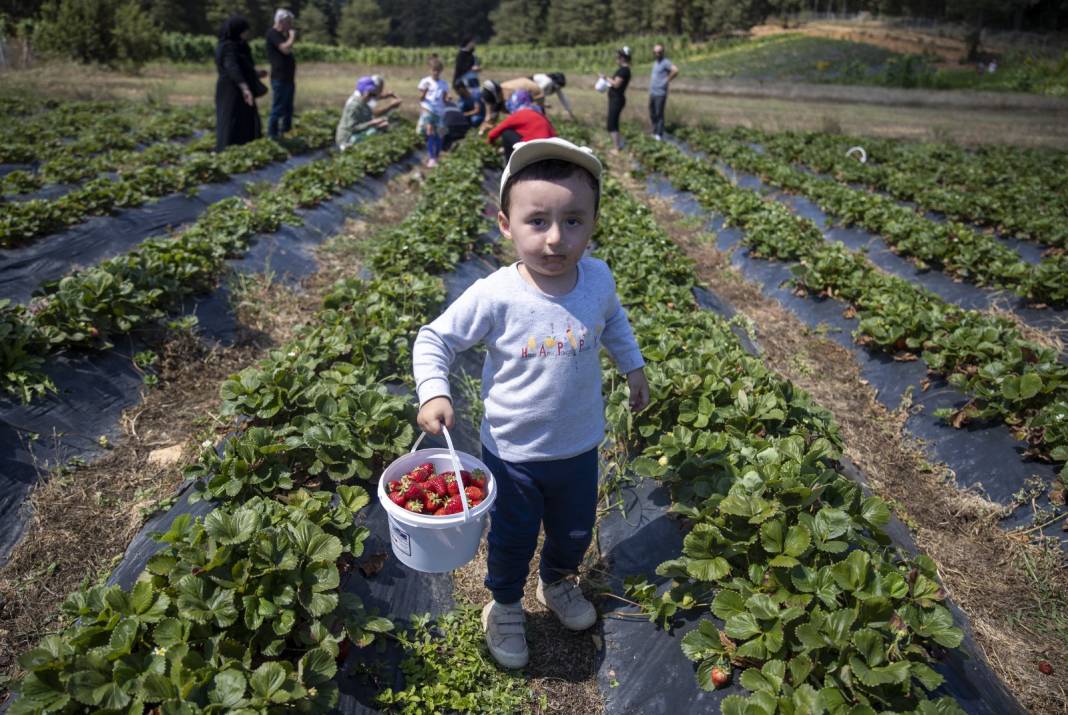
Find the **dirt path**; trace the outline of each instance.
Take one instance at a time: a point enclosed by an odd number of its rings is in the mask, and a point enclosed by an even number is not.
[[[753,322],[764,359],[771,368],[811,394],[817,403],[833,412],[846,444],[846,454],[868,478],[872,489],[890,502],[898,516],[908,525],[921,549],[936,561],[949,595],[970,618],[978,641],[992,667],[1031,713],[1065,713],[1068,701],[1062,677],[1043,675],[1038,668],[1044,660],[1060,671],[1068,661],[1068,576],[1061,566],[1060,550],[1011,539],[997,524],[1000,507],[956,487],[947,468],[927,461],[917,443],[904,431],[905,411],[889,412],[876,399],[874,390],[860,375],[859,368],[846,349],[810,330],[794,315],[731,269],[728,257],[714,248],[714,239],[663,200],[647,197],[641,184],[627,178],[630,189],[647,200],[659,222],[697,263],[699,276],[710,289]],[[613,159],[616,176],[627,176],[622,161]]]

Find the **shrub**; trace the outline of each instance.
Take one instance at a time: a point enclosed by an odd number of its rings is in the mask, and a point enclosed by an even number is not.
[[[154,22],[141,8],[137,0],[51,0],[42,7],[40,20],[37,24],[34,36],[35,47],[43,53],[66,57],[80,62],[113,65],[120,63],[138,66],[161,53],[160,30]]]

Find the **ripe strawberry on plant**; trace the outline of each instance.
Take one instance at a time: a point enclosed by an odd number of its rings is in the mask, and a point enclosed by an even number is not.
[[[423,501],[420,499],[414,499],[407,501],[404,507],[407,510],[414,513],[423,513],[425,512]]]
[[[714,666],[711,670],[710,678],[714,688],[718,689],[724,687],[729,684],[731,677],[729,670],[727,670],[718,666]]]

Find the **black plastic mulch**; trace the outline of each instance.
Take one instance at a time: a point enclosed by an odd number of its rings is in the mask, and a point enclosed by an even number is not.
[[[224,198],[242,194],[250,184],[261,182],[275,182],[287,171],[326,156],[325,150],[297,156],[252,172],[234,175],[225,183],[201,185],[194,192],[173,194],[136,208],[121,210],[112,215],[92,217],[63,231],[43,237],[16,248],[0,248],[0,298],[26,303],[43,283],[59,279],[79,267],[87,267],[132,249],[147,238],[160,235],[193,221],[212,204]]]

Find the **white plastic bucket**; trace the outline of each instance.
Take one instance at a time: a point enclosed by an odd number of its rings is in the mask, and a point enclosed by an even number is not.
[[[417,449],[425,434],[420,435],[410,453],[392,462],[381,475],[378,487],[378,497],[387,514],[393,552],[402,563],[420,572],[437,573],[452,571],[471,561],[476,555],[488,518],[489,512],[497,495],[495,480],[489,469],[478,459],[471,455],[455,451],[448,430],[442,426],[448,449]],[[482,469],[487,474],[485,499],[477,506],[471,509],[463,489],[459,491],[463,509],[460,513],[444,516],[436,516],[411,512],[393,503],[388,496],[388,484],[401,478],[413,469],[426,462],[433,463],[436,473],[453,470],[459,479],[460,470]]]

